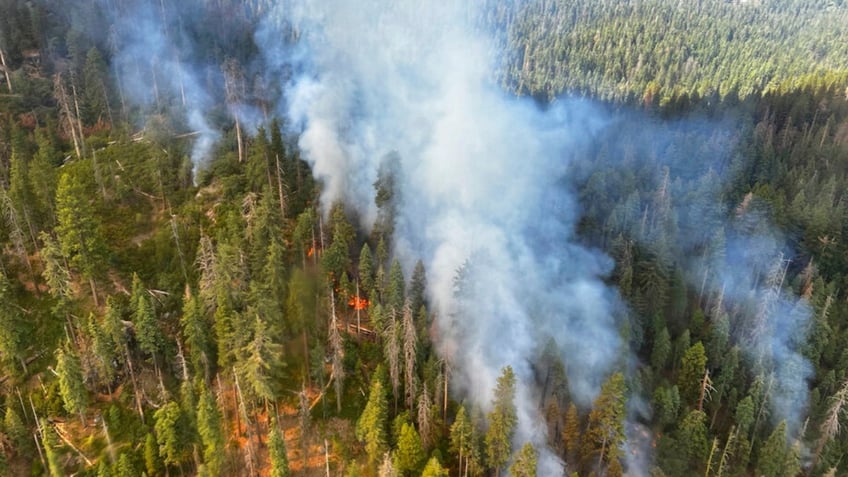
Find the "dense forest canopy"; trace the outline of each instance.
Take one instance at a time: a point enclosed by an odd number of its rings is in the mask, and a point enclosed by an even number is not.
[[[603,1],[429,2],[100,0],[87,2],[0,0],[0,475],[154,476],[323,475],[835,476],[848,473],[844,410],[848,397],[848,221],[848,4],[842,1]]]

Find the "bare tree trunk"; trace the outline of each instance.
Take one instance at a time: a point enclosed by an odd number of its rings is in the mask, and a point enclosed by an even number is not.
[[[60,109],[66,123],[71,136],[77,158],[82,158],[80,139],[77,134],[75,119],[70,107],[69,100],[62,78],[61,74],[57,73],[54,78],[54,94],[59,104]]]
[[[76,88],[76,82],[74,77],[72,74],[71,79],[71,88],[73,101],[76,114],[76,125],[78,128],[78,132],[80,139],[80,144],[83,156],[86,153],[85,148],[85,138],[83,129],[83,125],[81,121],[81,117],[80,110]]]
[[[4,72],[8,90],[10,94],[13,93],[13,88],[11,79],[8,67],[6,61],[4,53],[2,49],[0,49],[0,66],[2,66]]]
[[[284,191],[282,179],[282,171],[280,162],[279,155],[276,155],[276,174],[280,207],[282,217],[285,218],[286,214],[285,194]]]
[[[240,125],[240,121],[237,114],[235,114],[235,121],[237,141],[238,159],[239,163],[244,163],[244,146],[242,134],[242,130]]]
[[[132,364],[132,360],[129,351],[128,347],[125,343],[124,348],[125,354],[133,388],[133,395],[136,403],[137,409],[143,424],[144,422],[144,414],[136,378]]]

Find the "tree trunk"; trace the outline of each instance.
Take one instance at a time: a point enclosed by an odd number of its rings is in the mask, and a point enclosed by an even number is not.
[[[0,49],[0,66],[2,66],[4,72],[8,90],[10,94],[13,93],[13,89],[9,70],[6,61],[4,53],[2,49]]]

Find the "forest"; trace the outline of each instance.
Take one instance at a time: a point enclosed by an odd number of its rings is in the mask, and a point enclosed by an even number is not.
[[[396,2],[379,22],[368,16],[385,2],[225,0],[0,0],[0,476],[503,476],[836,476],[848,474],[848,257],[848,3],[841,0],[544,0],[474,2],[449,21],[430,11],[457,13],[437,2]],[[451,110],[473,125],[441,129]],[[443,157],[457,140],[474,158]]]

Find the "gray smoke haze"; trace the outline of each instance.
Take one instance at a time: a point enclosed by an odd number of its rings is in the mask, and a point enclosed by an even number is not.
[[[487,409],[501,368],[511,364],[519,380],[518,399],[519,429],[514,443],[533,442],[541,452],[540,475],[562,475],[562,462],[544,446],[547,438],[542,418],[530,395],[533,381],[531,364],[549,338],[556,342],[566,365],[572,394],[582,405],[588,405],[623,351],[615,319],[620,310],[617,295],[602,283],[614,265],[607,256],[577,244],[573,236],[578,209],[564,178],[570,157],[585,146],[604,125],[606,116],[586,101],[563,101],[543,111],[529,101],[513,98],[493,84],[493,52],[487,38],[468,22],[475,14],[455,2],[336,1],[301,2],[277,11],[279,23],[288,20],[301,37],[293,57],[301,62],[288,93],[288,116],[300,136],[300,150],[324,185],[323,205],[342,198],[357,207],[369,223],[376,215],[373,184],[382,158],[394,152],[399,158],[401,200],[398,205],[395,252],[409,264],[421,256],[427,268],[430,297],[437,317],[438,348],[454,367],[454,390]],[[465,273],[461,291],[456,289],[459,269]],[[287,53],[262,45],[271,57]]]
[[[189,1],[184,5],[157,5],[144,1],[132,1],[126,3],[123,10],[113,11],[111,40],[116,52],[112,59],[123,91],[130,103],[142,107],[146,112],[157,111],[162,113],[180,111],[184,114],[183,119],[192,132],[197,133],[190,152],[194,176],[211,158],[212,148],[220,138],[218,130],[209,123],[210,110],[217,104],[210,91],[209,76],[219,66],[205,64],[194,55],[193,41],[185,36],[181,27],[177,25],[183,16],[176,13],[179,8],[194,3]]]
[[[790,436],[797,437],[806,415],[809,383],[814,369],[801,352],[811,312],[809,302],[790,286],[788,277],[806,267],[809,259],[796,257],[789,238],[772,222],[766,202],[751,194],[738,198],[729,197],[729,184],[744,175],[749,161],[737,147],[741,134],[751,134],[740,125],[741,120],[728,115],[722,120],[705,120],[696,116],[674,122],[662,122],[633,113],[619,115],[598,141],[606,150],[590,163],[584,162],[572,171],[572,180],[584,183],[602,176],[613,185],[616,175],[632,184],[635,180],[637,192],[599,189],[616,197],[619,205],[602,217],[614,234],[621,232],[643,246],[667,267],[681,267],[692,290],[698,291],[706,317],[714,322],[724,315],[730,323],[730,342],[739,346],[745,355],[752,374],[764,376],[769,390],[767,397],[773,423],[786,420]],[[720,367],[722,363],[710,362],[707,366]]]

